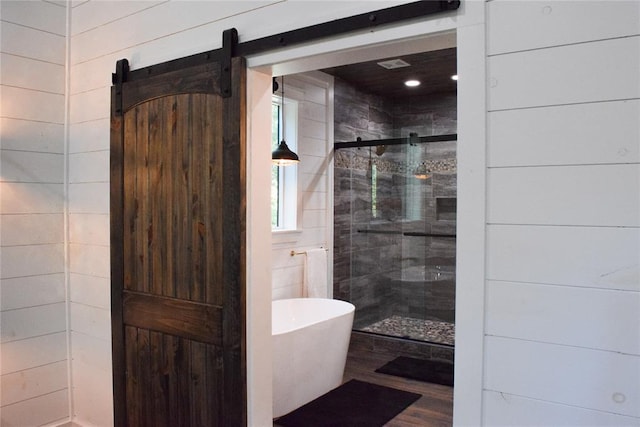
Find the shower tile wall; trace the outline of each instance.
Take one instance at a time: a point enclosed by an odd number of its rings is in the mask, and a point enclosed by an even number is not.
[[[334,164],[334,294],[336,298],[352,301],[358,301],[358,323],[363,325],[372,323],[379,319],[381,310],[381,302],[390,298],[390,290],[385,287],[380,274],[391,269],[400,252],[399,236],[391,235],[375,235],[357,232],[360,227],[367,229],[370,221],[371,197],[367,176],[370,155],[375,156],[372,149],[355,149],[336,150]],[[392,103],[374,95],[362,93],[337,77],[334,83],[335,108],[334,141],[352,141],[359,137],[364,140],[390,138],[394,135],[392,111],[393,107]],[[398,255],[389,254],[389,248],[397,248]]]
[[[393,109],[393,103],[377,96],[363,93],[339,78],[334,79],[334,138],[336,142],[345,141],[354,141],[358,136],[365,140],[387,138],[394,137],[394,129],[392,113]]]
[[[453,322],[455,293],[455,238],[432,238],[403,236],[402,232],[419,232],[455,235],[456,145],[454,141],[417,145],[409,148],[417,151],[414,157],[426,162],[432,173],[428,180],[417,180],[411,172],[418,164],[408,164],[406,146],[371,147],[340,149],[335,152],[334,296],[354,302],[357,308],[355,328],[360,328],[393,315]],[[352,141],[359,137],[365,140],[408,136],[411,131],[423,136],[456,133],[456,93],[441,94],[422,99],[385,99],[361,92],[340,79],[335,80],[335,142]],[[408,186],[414,186],[422,201],[412,221],[403,217]],[[370,161],[377,168],[377,218],[372,218],[371,181]]]

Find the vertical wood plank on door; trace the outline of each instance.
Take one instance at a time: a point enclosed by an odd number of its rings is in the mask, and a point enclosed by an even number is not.
[[[184,119],[184,115],[189,113],[189,98],[177,96],[173,108],[176,123],[174,131],[175,135],[174,149],[172,162],[173,168],[173,192],[174,200],[173,207],[174,217],[172,221],[172,227],[174,246],[174,252],[176,256],[176,260],[187,255],[190,247],[187,242],[187,231],[190,227],[190,218],[188,214],[189,198],[189,154],[187,142],[190,138],[190,129]],[[175,262],[174,267],[175,280],[170,294],[175,297],[184,297],[188,296],[185,290],[186,285],[190,282],[191,269],[183,263]]]
[[[137,361],[138,356],[136,352],[138,339],[137,334],[137,328],[130,326],[125,326],[125,332],[124,343],[126,351],[125,357],[126,375],[126,394],[127,402],[126,409],[127,413],[126,418],[129,424],[134,425],[142,425],[142,421],[139,403],[141,402],[140,395],[140,389],[138,385],[139,377],[139,369]]]
[[[164,359],[166,362],[166,369],[167,383],[164,391],[166,395],[168,417],[167,416],[168,423],[172,423],[175,425],[180,404],[179,397],[180,393],[178,386],[177,354],[180,350],[179,345],[180,347],[179,339],[173,336],[164,334],[163,338],[164,348],[165,348]]]
[[[118,237],[122,240],[123,254],[138,254],[139,250],[137,246],[136,230],[138,230],[139,214],[139,203],[136,196],[137,182],[137,157],[136,153],[137,145],[137,135],[136,131],[137,117],[137,113],[133,112],[124,116],[124,132],[123,143],[124,147],[123,166],[123,188],[127,188],[134,193],[132,198],[121,196],[123,200],[123,226],[122,235]],[[124,289],[130,289],[134,290],[139,289],[141,278],[137,269],[138,261],[133,263],[129,262],[123,263],[123,275],[124,281],[123,285]]]
[[[164,373],[166,366],[164,363],[164,357],[163,334],[158,332],[150,332],[150,350],[151,360],[149,365],[151,380],[151,387],[149,391],[151,395],[149,401],[151,403],[153,415],[160,423],[167,419],[167,409],[165,389],[166,389],[166,377]]]
[[[137,250],[135,262],[139,271],[138,276],[139,284],[133,289],[144,292],[149,292],[150,288],[150,263],[147,243],[147,234],[150,223],[148,193],[149,195],[148,169],[149,141],[148,123],[149,119],[148,104],[142,104],[129,114],[136,114],[136,150],[135,154],[136,158],[136,167],[134,172],[136,175],[136,185],[132,195],[133,201],[136,205],[137,214],[135,227],[136,235]]]
[[[164,208],[164,222],[162,226],[163,230],[162,234],[163,238],[165,271],[164,272],[163,295],[170,297],[175,296],[175,281],[174,260],[178,255],[174,250],[175,238],[174,240],[175,232],[173,225],[174,221],[174,182],[176,179],[173,159],[176,148],[181,142],[176,139],[176,125],[177,121],[176,112],[177,101],[176,96],[165,97],[165,104],[163,108],[165,116],[163,121],[164,129],[165,146],[162,152],[163,175],[161,183],[163,194],[166,200],[166,204]]]
[[[223,222],[219,207],[224,206],[223,177],[223,163],[222,118],[213,113],[223,108],[221,99],[210,97],[206,106],[204,127],[206,131],[207,142],[205,146],[208,171],[204,171],[208,179],[203,193],[207,196],[205,205],[207,209],[206,219],[208,236],[207,240],[208,266],[206,279],[208,284],[205,302],[213,304],[221,304],[223,300],[223,279],[222,275],[223,263]]]
[[[149,252],[150,274],[149,291],[155,295],[162,295],[164,279],[163,270],[163,260],[164,242],[162,241],[164,208],[166,208],[162,192],[162,151],[166,149],[163,132],[164,98],[148,101],[148,121],[149,131],[147,172],[148,170],[148,190],[144,193],[148,195],[148,215],[150,219],[144,242]]]
[[[140,394],[143,398],[141,403],[140,412],[141,421],[146,424],[157,425],[155,415],[151,406],[151,400],[148,394],[151,389],[151,374],[150,369],[151,353],[149,343],[149,339],[150,331],[146,329],[138,328],[136,352],[137,353],[138,377],[137,385]]]
[[[191,344],[190,365],[190,375],[191,385],[189,391],[190,395],[189,404],[190,402],[189,415],[192,425],[203,425],[208,417],[207,410],[208,412],[206,385],[202,381],[206,367],[204,366],[203,347],[205,347],[202,343],[194,342]]]
[[[191,299],[195,301],[202,301],[205,293],[206,246],[205,244],[206,234],[206,226],[204,222],[205,214],[206,189],[204,184],[205,180],[203,176],[205,148],[203,129],[205,123],[199,122],[200,126],[192,126],[191,153],[191,167],[194,171],[193,178],[191,198],[191,215],[193,223],[191,230],[192,259],[194,275],[191,285]],[[205,99],[204,95],[194,95],[192,98],[192,117],[204,118],[204,107]]]
[[[190,421],[189,417],[190,413],[190,389],[189,384],[190,368],[191,346],[192,342],[179,337],[178,341],[180,344],[177,361],[177,379],[179,391],[178,399],[178,412],[175,425],[190,425]]]

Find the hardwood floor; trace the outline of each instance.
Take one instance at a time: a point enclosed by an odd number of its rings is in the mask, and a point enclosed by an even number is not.
[[[352,335],[343,379],[343,383],[354,379],[420,394],[423,396],[386,424],[385,427],[447,427],[452,425],[453,407],[453,387],[413,380],[374,372],[379,368],[396,357],[400,355],[444,361],[453,361],[454,348],[444,348],[425,345],[418,345],[407,340],[398,339],[354,332]],[[272,426],[278,427],[277,420]]]
[[[407,427],[411,426],[430,427],[443,427],[452,425],[453,403],[453,387],[427,383],[378,373],[374,371],[396,356],[385,352],[377,352],[373,350],[352,347],[349,352],[344,377],[344,381],[356,379],[421,394],[422,397],[389,422],[385,427]]]

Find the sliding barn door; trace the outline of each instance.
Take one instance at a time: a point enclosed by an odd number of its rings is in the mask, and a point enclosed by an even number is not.
[[[115,425],[120,426],[246,426],[245,292],[245,65],[242,58],[232,58],[229,90],[220,89],[228,67],[216,61],[169,71],[149,67],[148,76],[129,72],[125,62],[119,61],[112,94],[111,178],[112,310]]]

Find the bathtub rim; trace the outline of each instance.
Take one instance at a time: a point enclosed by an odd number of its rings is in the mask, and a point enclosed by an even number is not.
[[[295,298],[287,298],[272,301],[272,337],[278,336],[293,332],[325,322],[331,319],[338,318],[348,315],[355,312],[355,305],[347,301],[330,298],[303,298],[297,297]],[[312,320],[308,320],[303,322],[295,322],[297,321],[288,322],[282,327],[275,331],[276,322],[274,319],[275,307],[277,305],[291,304],[298,301],[299,302],[304,301],[315,306],[326,305],[342,307],[344,309],[329,315],[325,312],[323,316],[316,317]]]

